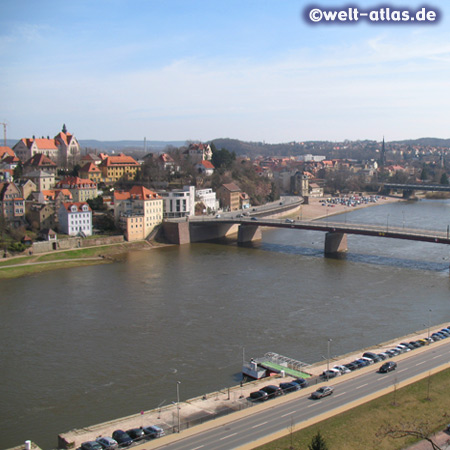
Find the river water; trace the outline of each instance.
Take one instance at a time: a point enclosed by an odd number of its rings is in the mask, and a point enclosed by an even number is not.
[[[263,241],[248,247],[240,247],[235,244],[209,243],[131,252],[119,263],[54,271],[1,282],[0,326],[0,448],[8,448],[30,439],[45,449],[56,447],[58,433],[150,409],[176,400],[176,382],[181,380],[180,397],[186,399],[239,383],[243,348],[247,357],[259,357],[270,350],[311,364],[327,353],[327,339],[332,338],[331,355],[338,355],[389,340],[427,327],[429,314],[432,325],[450,320],[449,246],[360,236],[348,236],[348,254],[342,260],[323,257],[324,234],[318,231],[263,230]],[[343,221],[446,230],[450,220],[450,200],[424,200],[419,202],[397,203],[358,210],[328,219]]]

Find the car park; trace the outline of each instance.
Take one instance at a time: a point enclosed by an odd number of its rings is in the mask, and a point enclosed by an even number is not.
[[[273,398],[277,396],[282,395],[283,392],[279,386],[271,385],[269,385],[259,389],[267,393],[269,398]]]
[[[280,387],[283,392],[284,393],[288,393],[296,391],[301,389],[300,385],[296,383],[292,382],[287,382],[285,383],[280,383]]]
[[[411,341],[408,343],[414,347],[414,348],[418,348],[421,347],[421,344],[417,342],[419,341]]]
[[[431,336],[431,338],[435,341],[441,340],[443,339],[442,336],[438,335],[440,334],[434,333]]]
[[[121,430],[115,430],[112,435],[112,438],[117,441],[118,445],[121,447],[129,446],[134,442],[131,438],[125,431]]]
[[[118,442],[110,437],[100,437],[96,439],[96,442],[98,442],[104,450],[112,450],[117,448],[118,446]]]
[[[379,372],[382,373],[386,373],[395,370],[397,367],[397,363],[393,361],[390,361],[385,363],[379,368]]]
[[[250,400],[255,401],[263,401],[268,400],[269,396],[268,396],[267,392],[263,391],[259,390],[261,391],[257,391],[250,393],[250,397],[249,395]]]
[[[333,388],[328,386],[323,386],[316,391],[312,393],[311,394],[311,398],[314,399],[319,399],[332,394],[333,392]]]
[[[102,446],[96,441],[87,441],[83,443],[80,445],[81,450],[102,450]]]
[[[145,435],[152,439],[159,438],[165,435],[165,432],[161,427],[154,425],[150,426],[148,426],[143,428]]]
[[[145,436],[145,434],[142,428],[134,428],[126,431],[126,432],[130,437],[132,439],[135,441],[137,441],[142,440]]]

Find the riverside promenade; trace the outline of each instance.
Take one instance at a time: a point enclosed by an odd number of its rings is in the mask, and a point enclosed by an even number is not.
[[[243,415],[250,415],[265,408],[269,408],[276,402],[291,400],[298,396],[304,396],[317,389],[315,385],[323,382],[317,377],[327,368],[327,362],[321,361],[304,369],[312,375],[310,387],[267,402],[256,404],[249,402],[247,398],[251,392],[255,391],[268,384],[276,384],[292,380],[292,377],[286,377],[276,376],[224,389],[181,402],[177,406],[176,402],[164,407],[142,412],[134,415],[63,433],[58,436],[58,448],[78,448],[82,442],[95,439],[100,436],[111,436],[112,432],[117,429],[125,430],[142,426],[157,425],[163,428],[166,432],[166,437],[143,443],[133,447],[138,450],[158,448],[166,443],[174,441],[208,428],[217,427],[238,419]],[[329,365],[345,364],[361,356],[363,352],[372,350],[378,353],[395,346],[400,342],[420,339],[428,336],[428,334],[441,329],[448,324],[443,324],[430,329],[418,331],[403,337],[368,348],[330,359]],[[334,379],[333,384],[356,377],[366,371],[374,371],[374,367],[370,366]],[[243,447],[249,449],[287,434],[289,430],[285,430],[275,435],[269,436],[251,446]],[[415,350],[414,354],[426,351],[446,342],[446,339]],[[316,422],[312,420],[296,425],[296,431]],[[410,355],[406,354],[396,356],[395,361],[400,361]],[[324,420],[326,417],[321,417],[315,421]],[[181,433],[177,433],[179,422]],[[366,398],[359,403],[367,402]],[[178,411],[180,416],[178,423]]]

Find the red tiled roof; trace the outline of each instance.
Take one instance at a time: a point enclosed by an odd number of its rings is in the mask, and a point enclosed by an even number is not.
[[[103,166],[109,167],[114,166],[125,166],[123,165],[131,166],[139,166],[139,164],[133,157],[125,155],[126,154],[121,153],[120,155],[114,156],[109,156],[104,159],[101,164]]]
[[[5,146],[0,146],[0,159],[2,159],[5,155],[14,156],[15,156],[15,154],[13,150],[9,147]]]
[[[207,160],[203,160],[199,163],[206,169],[215,169],[214,165],[209,161]]]
[[[34,139],[29,140],[32,142],[34,141],[39,149],[45,149],[58,150],[58,148],[55,143],[54,139],[39,138],[39,139]]]
[[[45,155],[40,153],[37,153],[29,159],[24,163],[24,166],[38,166],[38,167],[42,166],[49,167],[47,166],[57,167],[56,163],[54,162],[49,158]]]
[[[80,169],[80,172],[94,172],[101,173],[100,169],[99,169],[95,163],[91,162],[87,163]]]
[[[115,200],[121,200],[134,199],[141,200],[162,199],[159,195],[143,186],[134,186],[128,191],[118,191],[114,193]]]
[[[83,202],[64,202],[62,204],[66,210],[67,212],[71,212],[70,210],[73,205],[74,205],[77,207],[77,211],[80,212],[82,212],[82,207],[83,205],[87,205],[89,211],[91,211],[91,209],[88,204],[89,203]]]
[[[69,186],[69,190],[71,188],[77,189],[78,188],[83,188],[83,184],[85,187],[87,184],[88,188],[96,188],[97,184],[94,182],[88,179],[83,179],[78,177],[70,176],[65,178],[56,184],[56,187],[61,188],[65,186]]]

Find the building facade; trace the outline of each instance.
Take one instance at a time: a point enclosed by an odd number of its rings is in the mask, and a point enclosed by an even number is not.
[[[114,210],[115,220],[119,227],[123,230],[125,238],[129,241],[141,240],[146,239],[156,226],[162,222],[163,216],[163,200],[158,194],[142,186],[135,186],[128,191],[118,191],[114,193]]]
[[[180,218],[195,215],[195,186],[184,186],[183,189],[175,189],[171,191],[158,191],[159,195],[164,199],[164,218]]]
[[[127,180],[133,180],[135,177],[140,166],[138,162],[133,158],[122,153],[119,155],[107,156],[101,163],[99,167],[102,172],[103,179],[105,183],[112,184],[122,179]]]
[[[241,201],[241,189],[234,183],[227,183],[229,184],[224,184],[217,189],[217,195],[220,201],[222,208],[231,211],[235,211],[240,209]]]
[[[59,230],[63,233],[72,236],[88,236],[92,235],[92,211],[88,204],[84,202],[71,202],[69,203],[62,203],[58,211]]]
[[[56,184],[55,189],[68,189],[72,195],[74,202],[86,202],[87,200],[96,198],[98,195],[97,184],[89,179],[85,179],[77,177],[70,176],[65,178]]]
[[[0,183],[0,207],[2,216],[7,222],[17,226],[23,223],[25,212],[25,202],[20,189],[14,182],[6,182],[4,183]]]

